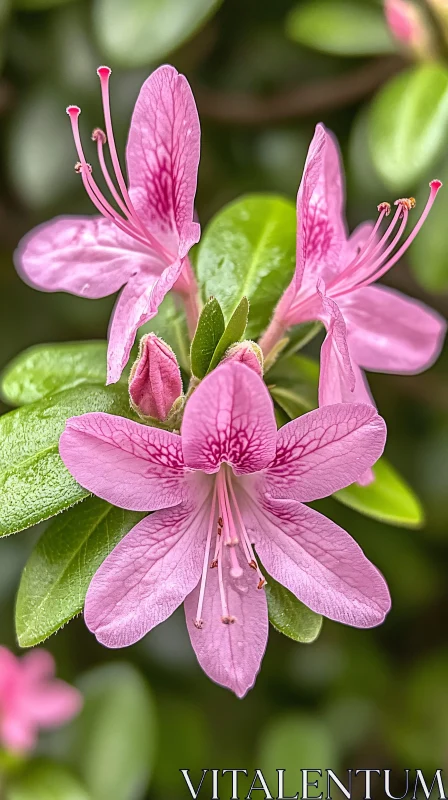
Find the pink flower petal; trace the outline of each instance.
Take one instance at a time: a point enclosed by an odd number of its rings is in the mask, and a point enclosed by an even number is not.
[[[390,596],[384,579],[380,573],[368,560],[361,549],[347,532],[314,510],[290,500],[265,500],[257,506],[252,500],[245,504],[244,515],[261,560],[268,573],[287,588],[314,611],[339,622],[362,628],[380,625],[390,608]]]
[[[178,505],[185,497],[184,471],[180,437],[172,433],[108,414],[93,412],[67,420],[66,427],[60,439],[59,450],[62,459],[70,472],[81,485],[98,496],[119,507],[139,511],[153,510]]]
[[[319,123],[309,150],[297,199],[297,246],[296,291],[302,286],[315,285],[317,275],[327,281],[335,274],[341,248],[347,239],[347,232],[343,215],[344,197],[344,180],[338,145],[334,137],[323,125]]]
[[[15,254],[16,266],[23,278],[37,288],[46,291],[63,291],[89,298],[100,298],[116,292],[134,274],[141,270],[156,276],[162,272],[163,264],[144,247],[121,231],[110,221],[102,217],[74,217],[57,218],[34,229],[23,238]]]
[[[202,570],[210,504],[205,495],[209,487],[199,481],[189,500],[178,507],[155,512],[136,525],[123,539],[106,559],[94,576],[86,596],[85,619],[87,626],[101,643],[112,648],[119,648],[133,644],[144,636],[154,627],[169,617],[199,582]]]
[[[204,627],[199,630],[194,626],[199,594],[199,586],[185,600],[186,621],[192,644],[200,665],[209,678],[217,683],[230,689],[239,697],[243,697],[254,685],[267,644],[268,632],[268,617],[265,591],[257,589],[258,578],[252,569],[244,562],[244,575],[238,581],[230,577],[228,563],[223,565],[224,583],[229,612],[236,619],[233,624],[223,624],[217,569],[211,570],[207,579],[203,610]]]
[[[396,291],[382,286],[373,286],[353,291],[345,297],[341,306],[349,328],[349,344],[354,360],[367,370],[408,374],[418,373],[432,365],[440,353],[446,330],[446,322],[439,314],[418,301],[407,297]]]
[[[319,405],[323,406],[341,402],[353,402],[354,398],[353,393],[355,386],[355,378],[347,342],[347,330],[345,322],[338,305],[334,300],[326,296],[323,281],[318,288],[318,292],[321,302],[321,308],[317,315],[327,328],[327,335],[321,348],[319,388]]]
[[[266,473],[265,484],[267,490],[273,497],[308,502],[328,496],[358,480],[362,475],[382,454],[386,438],[386,427],[384,421],[370,405],[338,404],[321,408],[304,415],[282,427],[278,432],[276,457]]]
[[[21,669],[26,679],[31,685],[35,683],[53,678],[55,674],[55,663],[52,655],[48,651],[38,648],[27,653],[23,656],[20,662]]]
[[[169,266],[164,269],[160,277],[151,276],[145,273],[141,273],[131,278],[119,296],[113,312],[109,333],[108,358],[108,384],[114,383],[118,381],[129,359],[130,354],[138,329],[157,314],[158,308],[168,291],[172,289],[182,270],[182,262],[178,259]]]
[[[170,66],[162,66],[154,72],[143,85],[136,103],[131,123],[126,154],[131,196],[135,208],[152,233],[165,235],[170,234],[172,254],[184,257],[192,245],[200,239],[200,225],[194,221],[194,201],[200,152],[200,126],[195,101],[186,78]]]
[[[32,723],[27,719],[18,718],[15,714],[7,714],[0,720],[0,739],[7,750],[18,754],[23,753],[31,752],[36,745],[38,732],[37,726]]]
[[[275,456],[276,427],[272,401],[267,388],[258,375],[246,366],[239,363],[229,362],[216,369],[202,381],[187,403],[182,426],[182,444],[185,463],[188,467],[210,473],[217,472],[222,462],[229,462],[237,475],[264,469]]]
[[[73,687],[60,680],[54,680],[50,683],[39,685],[28,691],[26,702],[26,712],[30,720],[39,727],[54,727],[64,724],[78,714],[81,709],[83,701],[81,693]]]

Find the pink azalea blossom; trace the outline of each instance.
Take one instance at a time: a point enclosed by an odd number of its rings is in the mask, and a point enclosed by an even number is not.
[[[438,357],[447,327],[442,317],[422,303],[384,286],[374,284],[399,261],[420,230],[442,185],[440,181],[432,181],[429,199],[420,218],[405,242],[400,244],[408,221],[409,214],[415,203],[413,198],[397,200],[392,221],[380,239],[378,232],[381,224],[391,211],[389,203],[380,203],[377,223],[363,223],[349,237],[343,214],[344,196],[344,180],[337,143],[323,125],[318,125],[309,151],[297,200],[297,254],[295,275],[275,311],[273,319],[260,344],[266,355],[290,326],[317,319],[324,323],[327,333],[321,352],[321,365],[319,389],[319,405],[341,402],[373,403],[363,370],[404,374],[416,374],[428,368]]]
[[[202,381],[187,403],[180,435],[101,413],[91,413],[68,420],[60,441],[60,453],[71,474],[88,490],[122,508],[153,512],[134,527],[104,561],[91,582],[85,602],[85,624],[106,647],[118,648],[132,644],[168,617],[184,601],[188,631],[199,662],[210,678],[243,696],[254,683],[267,643],[268,619],[264,580],[257,561],[257,554],[267,571],[315,612],[356,627],[380,625],[391,605],[385,581],[347,532],[303,503],[322,498],[357,480],[381,455],[385,440],[385,423],[372,406],[341,404],[315,410],[287,424],[277,432],[272,401],[266,386],[257,374],[242,363],[223,364]]]
[[[109,98],[109,67],[99,67],[106,132],[95,129],[91,137],[96,143],[100,168],[115,205],[111,205],[99,188],[84,154],[78,127],[79,107],[68,106],[79,161],[76,166],[88,195],[101,215],[92,217],[59,217],[33,230],[21,241],[16,256],[16,264],[23,277],[34,286],[45,291],[63,291],[89,298],[100,298],[111,294],[124,287],[116,304],[109,332],[108,383],[117,382],[127,361],[137,329],[155,315],[166,293],[174,287],[184,298],[190,325],[194,329],[197,319],[195,279],[186,254],[200,236],[200,226],[194,219],[194,201],[200,152],[200,126],[195,102],[187,80],[172,67],[164,65],[150,75],[142,87],[133,112],[126,152],[126,160],[129,183],[128,189],[121,169],[113,136]],[[104,150],[107,141],[115,177],[115,184],[106,166]]]
[[[384,0],[384,10],[389,29],[396,40],[407,47],[418,57],[429,57],[432,53],[432,43],[430,33],[420,8],[411,0]]]
[[[54,677],[55,669],[53,657],[47,651],[39,649],[30,652],[21,658],[16,657],[4,647],[0,647],[0,742],[5,749],[12,752],[22,753],[30,751],[35,747],[39,729],[57,727],[67,722],[78,713],[82,705],[82,696],[76,689]]]

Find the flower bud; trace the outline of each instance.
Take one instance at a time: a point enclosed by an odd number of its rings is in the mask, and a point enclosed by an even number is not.
[[[232,345],[227,351],[222,363],[232,361],[241,363],[248,367],[258,374],[261,378],[263,375],[263,355],[260,346],[253,341],[248,340]]]
[[[385,0],[384,4],[386,19],[390,30],[395,39],[402,45],[415,57],[419,59],[426,59],[434,57],[434,43],[432,39],[431,33],[421,9],[411,0]]]
[[[150,333],[141,338],[138,357],[132,368],[129,381],[129,389],[131,404],[135,411],[143,418],[151,417],[160,421],[165,421],[174,403],[182,394],[182,384],[180,372],[175,353],[168,345],[154,334]]]

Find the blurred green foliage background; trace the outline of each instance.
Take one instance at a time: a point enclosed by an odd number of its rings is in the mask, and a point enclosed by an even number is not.
[[[71,102],[82,106],[81,123],[87,145],[91,129],[102,122],[96,67],[105,61],[113,68],[112,103],[117,142],[124,147],[129,119],[141,83],[154,67],[168,60],[187,75],[197,99],[203,134],[197,208],[203,226],[223,204],[246,192],[271,191],[294,197],[315,123],[321,120],[340,138],[347,170],[348,215],[351,226],[376,215],[377,203],[413,192],[420,207],[426,198],[428,180],[437,176],[448,182],[448,46],[436,1],[421,6],[432,42],[423,53],[398,46],[386,27],[381,3],[370,0],[101,0],[1,0],[0,156],[2,177],[0,198],[0,364],[35,342],[104,338],[113,298],[98,301],[37,293],[23,284],[13,269],[12,254],[19,238],[34,225],[60,213],[91,212],[74,165],[76,159],[65,108]],[[243,702],[209,682],[196,665],[181,612],[127,651],[111,652],[99,646],[78,618],[48,642],[62,676],[84,687],[90,700],[81,720],[64,732],[41,739],[41,755],[70,766],[89,794],[74,789],[60,797],[97,800],[175,799],[189,795],[178,769],[189,768],[196,781],[203,767],[263,769],[267,777],[277,768],[286,768],[296,792],[300,767],[331,767],[448,768],[447,481],[448,445],[447,353],[430,372],[418,377],[371,376],[374,393],[389,430],[387,456],[422,497],[428,521],[420,531],[394,528],[365,518],[331,500],[317,504],[326,514],[348,529],[386,576],[393,598],[393,609],[382,628],[363,632],[326,621],[316,644],[300,646],[272,631],[264,665],[255,688]],[[408,258],[385,277],[386,282],[446,313],[448,305],[447,187]],[[13,607],[20,572],[40,531],[30,530],[0,542],[0,641],[14,648]]]

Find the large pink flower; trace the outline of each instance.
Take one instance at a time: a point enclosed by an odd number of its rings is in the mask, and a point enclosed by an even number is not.
[[[86,597],[85,621],[100,642],[113,649],[133,644],[169,616],[184,600],[189,635],[201,666],[212,679],[243,696],[254,683],[267,642],[268,620],[264,581],[254,548],[267,572],[316,612],[349,625],[367,627],[381,624],[390,606],[389,592],[382,576],[345,531],[303,503],[327,496],[357,480],[381,455],[385,440],[385,423],[372,406],[341,404],[314,411],[286,425],[277,432],[271,398],[261,378],[244,364],[229,362],[209,374],[187,402],[181,436],[98,412],[70,419],[60,441],[60,453],[68,469],[84,487],[119,507],[154,512],[134,527],[106,559],[93,578]]]
[[[419,302],[384,286],[372,285],[397,263],[421,229],[441,185],[440,181],[433,181],[428,202],[419,220],[405,242],[400,245],[414,202],[412,198],[397,201],[392,221],[381,239],[378,235],[379,226],[391,210],[389,203],[380,203],[378,222],[362,224],[349,238],[343,214],[344,196],[344,180],[337,143],[324,126],[318,125],[309,151],[297,200],[297,251],[296,270],[292,281],[278,305],[271,323],[260,343],[264,352],[268,352],[289,326],[312,320],[320,320],[326,325],[327,335],[322,347],[319,398],[320,406],[341,401],[373,403],[362,369],[402,374],[415,374],[429,367],[438,356],[446,329],[445,321],[435,312]]]
[[[79,161],[76,166],[89,196],[101,217],[60,217],[33,230],[23,239],[16,254],[16,265],[26,280],[43,291],[64,291],[89,298],[104,297],[124,287],[117,302],[109,331],[108,382],[117,382],[127,361],[138,327],[154,316],[166,293],[173,287],[184,296],[193,329],[195,324],[196,285],[186,253],[200,238],[200,226],[194,219],[194,201],[200,152],[200,126],[195,102],[187,80],[172,67],[164,66],[156,70],[143,85],[133,112],[126,153],[129,190],[122,174],[113,135],[109,102],[109,67],[99,67],[106,133],[97,128],[91,135],[97,145],[99,165],[115,205],[111,205],[99,189],[83,151],[78,127],[79,107],[68,106]],[[115,178],[115,184],[107,169],[103,151],[107,139]]]
[[[47,651],[39,649],[31,652],[19,659],[4,647],[0,647],[0,741],[3,747],[12,752],[26,752],[32,750],[35,746],[39,729],[56,727],[68,721],[79,712],[82,704],[82,696],[76,689],[54,677],[55,667],[53,658]]]

